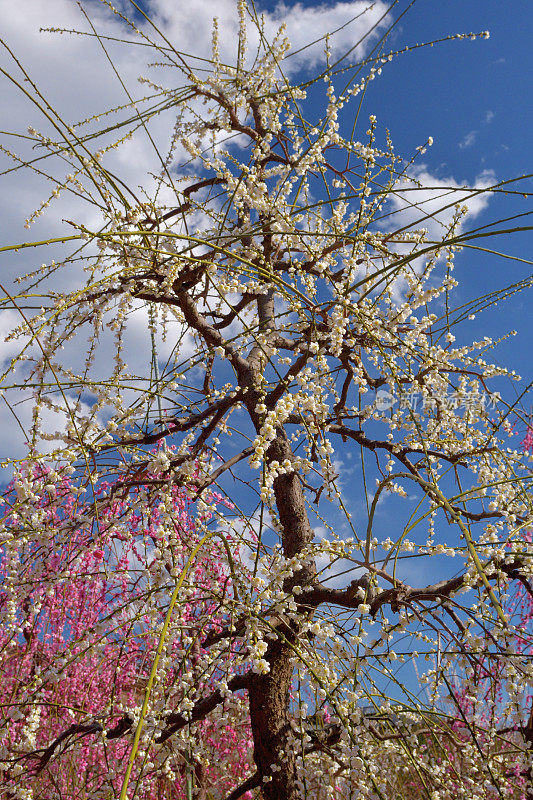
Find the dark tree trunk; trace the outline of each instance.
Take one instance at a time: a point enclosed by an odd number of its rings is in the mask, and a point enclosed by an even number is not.
[[[250,716],[254,745],[254,758],[261,781],[262,794],[265,800],[298,800],[301,796],[298,786],[294,750],[290,740],[290,692],[293,669],[291,641],[295,641],[298,632],[295,623],[281,626],[283,636],[271,643],[265,656],[270,666],[270,673],[255,677],[249,689]],[[273,485],[280,522],[282,526],[283,553],[287,559],[296,556],[313,540],[313,532],[309,523],[302,486],[295,472],[278,476]],[[293,576],[286,579],[284,588],[287,592],[295,585],[309,586],[316,577],[315,565],[313,559],[305,559],[303,568],[296,571]],[[267,462],[276,460],[280,463],[293,455],[284,431],[280,430],[277,437],[267,452]]]
[[[269,655],[270,671],[267,675],[257,676],[249,690],[250,715],[254,742],[254,758],[259,774],[268,778],[268,782],[261,782],[261,788],[265,800],[297,800],[300,796],[296,782],[295,757],[292,747],[288,745],[289,723],[289,697],[292,673],[291,651],[289,646],[278,642],[274,644]]]

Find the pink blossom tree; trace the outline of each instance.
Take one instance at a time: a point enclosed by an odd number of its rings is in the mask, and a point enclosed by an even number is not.
[[[101,480],[91,487],[91,502],[66,473],[31,460],[20,466],[4,497],[4,550],[1,565],[0,613],[4,622],[0,636],[0,717],[3,797],[52,796],[66,799],[118,797],[132,746],[120,734],[142,705],[159,641],[158,630],[168,611],[173,576],[186,574],[164,648],[164,663],[151,690],[167,707],[189,703],[210,690],[213,676],[206,666],[202,640],[221,630],[220,608],[226,595],[236,591],[221,541],[213,538],[201,558],[186,567],[189,556],[199,541],[189,495],[180,488],[151,492],[148,503],[142,479],[126,496],[120,484]],[[152,754],[139,757],[130,777],[140,799],[203,797],[208,786],[223,796],[235,782],[243,781],[250,763],[250,729],[243,696],[235,695],[215,716],[203,721],[193,733],[183,728],[183,736],[161,742]],[[235,562],[239,562],[239,547],[228,533],[224,538]],[[158,727],[146,717],[151,741],[158,736]],[[217,504],[227,504],[219,493],[210,498]],[[85,513],[96,504],[98,517]],[[14,554],[9,542],[22,544]],[[201,523],[208,524],[210,512],[204,513]],[[234,657],[230,646],[223,659]]]

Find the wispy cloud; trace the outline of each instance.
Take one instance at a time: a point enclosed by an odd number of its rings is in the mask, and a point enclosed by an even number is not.
[[[394,193],[389,199],[388,206],[389,212],[385,231],[426,229],[428,241],[440,241],[450,229],[458,206],[467,209],[456,231],[460,231],[467,221],[477,217],[486,207],[492,194],[487,190],[497,181],[492,170],[485,170],[472,181],[457,181],[453,176],[437,177],[425,163],[411,168],[401,181],[397,183]],[[398,301],[403,300],[403,292],[406,287],[402,278],[395,282],[395,296]],[[414,260],[411,265],[416,271],[421,272],[426,262],[425,258],[421,257]],[[407,244],[395,245],[396,252],[409,253],[411,246]]]
[[[464,136],[462,140],[459,143],[459,148],[464,149],[470,147],[475,143],[477,136],[477,130],[472,130]]]
[[[459,182],[452,176],[438,177],[433,174],[425,163],[414,167],[410,171],[397,185],[390,201],[392,212],[388,229],[393,230],[406,227],[414,228],[421,227],[428,228],[429,240],[438,240],[451,224],[458,204],[466,207],[467,211],[461,225],[465,223],[466,219],[478,216],[486,207],[489,201],[490,192],[484,190],[496,183],[493,171],[485,170],[471,182],[467,181]]]
[[[485,124],[490,124],[495,116],[495,112],[490,109],[486,111],[484,120]]]

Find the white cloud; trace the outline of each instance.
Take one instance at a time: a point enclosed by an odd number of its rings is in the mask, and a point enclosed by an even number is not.
[[[2,430],[2,441],[0,453],[0,459],[24,459],[28,454],[27,443],[30,439],[33,422],[34,397],[32,392],[24,389],[19,389],[15,397],[4,394],[0,397],[0,430]],[[91,414],[90,406],[83,402],[76,404],[76,400],[71,397],[62,398],[58,391],[54,398],[55,408],[42,407],[40,413],[40,429],[48,438],[38,440],[38,448],[41,453],[50,453],[62,443],[59,439],[66,431],[67,424],[71,422],[74,411],[77,404],[77,419],[81,413],[85,418]],[[16,377],[24,379],[24,375],[16,372]],[[0,475],[0,479],[5,480],[8,474]]]
[[[326,3],[316,6],[309,6],[302,3],[291,4],[279,3],[271,10],[262,12],[258,3],[259,14],[263,13],[265,33],[268,39],[272,40],[282,24],[286,25],[293,53],[305,47],[296,57],[290,57],[284,65],[284,72],[292,72],[303,66],[313,66],[324,58],[324,41],[307,46],[323,37],[327,32],[338,31],[331,39],[332,55],[336,59],[358,44],[355,55],[360,58],[368,49],[369,43],[376,37],[377,29],[366,36],[378,24],[390,5],[379,0],[373,3],[361,0],[350,2]],[[209,0],[193,0],[187,3],[170,3],[166,0],[153,0],[150,4],[155,22],[178,49],[206,57],[210,55],[213,16],[218,18],[220,34],[221,60],[234,61],[239,27],[235,0],[217,0],[215,5]],[[248,41],[249,59],[254,57],[260,37],[252,22],[248,27]]]
[[[473,146],[476,140],[477,136],[477,130],[472,130],[464,136],[462,140],[459,143],[459,148],[464,149]]]
[[[6,340],[10,333],[22,323],[22,319],[18,311],[10,310],[3,310],[0,316],[0,376],[8,365],[9,360],[18,355],[28,343],[29,339],[28,337],[21,338],[16,340],[11,338],[8,342]]]
[[[486,207],[489,201],[490,193],[484,190],[496,183],[493,171],[486,170],[476,177],[473,183],[459,182],[451,176],[446,178],[436,177],[424,163],[410,169],[408,174],[396,185],[394,194],[389,201],[392,212],[386,230],[397,230],[401,228],[416,228],[423,227],[428,229],[429,238],[434,240],[442,237],[442,233],[449,228],[455,213],[455,205],[466,206],[467,212],[461,223],[463,227],[466,220],[477,217]]]
[[[491,110],[487,110],[485,114],[484,122],[487,124],[491,123],[495,115],[495,112]]]
[[[350,57],[354,60],[363,56],[368,49],[369,44],[375,39],[378,28],[368,35],[376,25],[381,30],[384,23],[380,22],[389,7],[385,2],[368,3],[364,0],[360,2],[348,2],[333,4],[326,4],[312,7],[297,3],[291,6],[282,3],[277,6],[268,25],[271,31],[275,26],[285,22],[293,53],[305,47],[303,51],[286,62],[291,69],[295,61],[298,66],[314,66],[324,58],[324,41],[319,41],[309,47],[305,46],[319,39],[328,31],[338,31],[331,39],[332,58],[339,58],[356,46]]]
[[[450,228],[458,205],[467,209],[456,229],[456,233],[463,229],[467,222],[477,217],[487,206],[490,199],[490,191],[484,191],[496,183],[495,174],[490,170],[485,170],[471,182],[466,181],[460,182],[451,176],[443,178],[433,175],[426,163],[410,168],[405,177],[396,184],[394,194],[389,198],[387,209],[389,215],[383,229],[388,232],[402,230],[412,231],[426,228],[428,242],[441,241]],[[418,272],[422,272],[425,262],[424,257],[411,261],[411,266]],[[404,287],[403,279],[395,283],[395,295],[397,300],[402,300],[401,294]],[[411,244],[394,245],[395,250],[400,253],[411,253]]]

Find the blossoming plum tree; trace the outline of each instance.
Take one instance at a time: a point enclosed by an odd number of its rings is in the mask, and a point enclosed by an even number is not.
[[[158,644],[158,627],[164,617],[168,577],[182,570],[198,537],[189,510],[190,501],[180,487],[161,498],[152,490],[148,506],[140,486],[123,495],[118,484],[100,482],[95,497],[100,506],[97,538],[92,515],[84,515],[83,495],[64,471],[54,472],[45,465],[34,463],[21,467],[5,498],[4,536],[20,542],[30,526],[43,532],[17,551],[18,559],[4,557],[1,568],[3,582],[2,609],[10,624],[2,631],[0,662],[2,666],[2,748],[6,755],[3,777],[9,796],[35,796],[105,797],[119,793],[129,755],[128,742],[121,738],[125,709],[135,708],[143,697]],[[139,796],[143,798],[187,798],[187,782],[202,790],[208,785],[222,794],[243,777],[250,757],[250,732],[243,698],[235,697],[230,711],[202,722],[187,743],[159,748],[157,756],[146,757],[135,765],[134,778],[142,762],[145,774]],[[202,667],[204,656],[198,637],[221,628],[215,597],[231,590],[231,577],[215,543],[203,557],[195,562],[190,575],[190,581],[173,613],[176,632],[170,645],[170,664],[158,675],[157,693],[166,697],[164,703],[188,702],[183,693],[184,675],[189,696],[211,689]],[[172,563],[161,561],[159,548],[170,516],[173,529]],[[118,721],[114,731],[108,732],[104,747],[94,747],[93,737],[102,730],[101,719]],[[200,748],[203,757],[199,762],[195,755]],[[104,501],[108,490],[114,501]],[[224,502],[215,492],[212,500]],[[188,685],[193,677],[196,689]]]
[[[501,186],[451,190],[443,201],[451,211],[438,239],[428,233],[423,207],[416,225],[394,226],[393,201],[419,188],[411,162],[398,157],[371,115],[365,134],[347,113],[394,56],[381,38],[363,62],[352,53],[337,63],[325,36],[325,66],[315,78],[290,81],[284,68],[289,45],[283,30],[270,42],[252,7],[239,2],[240,28],[236,61],[221,60],[216,21],[211,58],[198,62],[180,52],[153,27],[115,14],[158,55],[168,82],[142,78],[152,95],[118,110],[120,122],[74,129],[44,104],[29,73],[23,72],[51,127],[29,136],[54,166],[68,162],[68,174],[54,178],[53,197],[70,192],[89,203],[92,217],[69,221],[70,234],[55,239],[76,249],[27,276],[25,290],[5,294],[21,315],[11,337],[22,349],[4,375],[5,397],[23,381],[34,389],[28,465],[17,468],[1,535],[3,553],[2,654],[9,675],[3,695],[2,767],[12,798],[39,798],[44,774],[49,798],[85,791],[87,797],[188,796],[281,800],[372,797],[481,798],[524,796],[531,754],[521,693],[533,670],[517,640],[518,618],[508,610],[507,595],[515,581],[531,592],[530,476],[521,451],[507,447],[508,408],[495,392],[508,372],[486,359],[493,340],[456,343],[469,309],[454,310],[454,257],[499,228],[463,230],[468,199]],[[108,158],[169,110],[175,115],[169,145],[141,192],[112,173]],[[452,675],[458,664],[472,685],[483,675],[489,694],[507,675],[503,716],[490,728],[455,695]],[[149,376],[128,372],[127,333],[131,315],[146,308],[150,337]],[[80,258],[85,274],[61,291],[61,269],[75,275]],[[165,363],[157,354],[160,333],[175,344]],[[42,424],[56,413],[66,424],[52,432]],[[26,296],[42,291],[42,308],[30,310]],[[347,492],[340,462],[354,463]],[[247,17],[258,47],[247,54]],[[244,755],[237,760],[229,742],[231,730]],[[114,344],[111,370],[98,359]],[[89,339],[86,358],[80,369],[79,346]],[[28,157],[21,163],[42,172],[42,165]],[[245,755],[249,724],[254,753]],[[406,676],[409,663],[418,670],[418,680]],[[57,610],[61,597],[74,609]],[[234,510],[220,499],[229,492]]]

